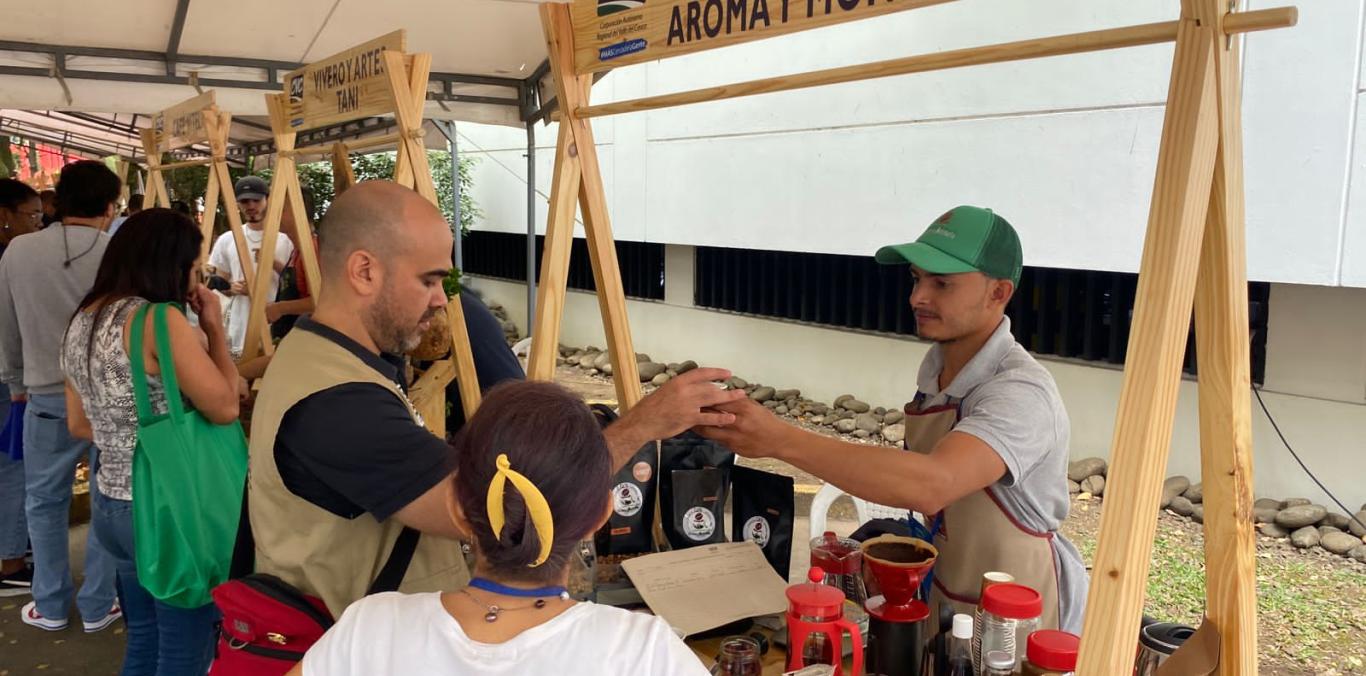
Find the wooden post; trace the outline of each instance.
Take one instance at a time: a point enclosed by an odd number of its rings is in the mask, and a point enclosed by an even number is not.
[[[216,171],[211,168],[208,173],[206,189],[204,200],[204,211],[201,217],[200,226],[202,237],[199,265],[201,269],[209,264],[209,260],[214,239],[214,227],[219,199],[219,182]],[[226,208],[230,210],[235,208],[236,204],[231,204]]]
[[[211,150],[210,177],[210,189],[214,191],[215,200],[205,199],[205,212],[201,226],[204,236],[202,247],[203,262],[207,262],[213,238],[214,213],[219,205],[217,199],[221,199],[224,210],[239,258],[242,263],[244,278],[250,291],[253,287],[253,276],[254,262],[251,258],[236,201],[235,190],[228,171],[226,153],[231,122],[231,115],[212,107],[202,112]]]
[[[405,71],[405,57],[401,53],[386,51],[384,55],[400,135],[395,174],[395,181],[412,187],[439,210],[440,206],[421,133],[422,114],[431,62],[430,54],[422,53],[411,55],[409,67]],[[452,358],[464,412],[467,417],[473,414],[482,399],[477,374],[468,340],[468,332],[462,305],[458,297],[450,297],[446,309],[452,341]]]
[[[1184,0],[1177,40],[1149,220],[1115,432],[1105,506],[1086,611],[1078,674],[1116,674],[1131,670],[1148,575],[1162,481],[1168,453],[1186,339],[1190,319],[1220,135],[1219,98],[1216,51],[1223,49],[1225,34],[1203,9],[1197,11],[1193,3],[1207,0]]]
[[[357,181],[353,167],[350,162],[348,146],[344,143],[339,142],[332,145],[332,157],[334,192],[334,196],[339,196],[347,189],[355,185]]]
[[[528,378],[549,381],[554,379],[558,353],[558,336],[567,290],[567,282],[581,169],[569,126],[561,123],[558,133],[557,148],[549,204],[549,213],[535,307],[535,316],[532,320],[532,343],[528,364]]]
[[[144,201],[144,207],[153,207],[170,208],[169,195],[161,171],[161,155],[152,129],[143,129],[140,134],[148,167],[148,176]]]
[[[1252,515],[1253,498],[1250,349],[1247,290],[1239,53],[1237,39],[1219,40],[1215,50],[1219,143],[1196,285],[1195,306],[1202,478],[1205,504],[1204,524],[1206,596],[1206,615],[1221,632],[1219,675],[1257,674],[1256,538]],[[1225,19],[1219,0],[1198,0],[1198,17],[1217,24]]]
[[[574,55],[573,26],[567,5],[541,5],[541,15],[562,116],[560,125],[569,129],[567,154],[575,152],[580,167],[578,185],[573,187],[573,169],[563,172],[557,167],[556,188],[575,189],[583,216],[602,319],[613,366],[613,378],[620,410],[628,410],[642,397],[638,366],[630,333],[625,300],[591,123],[577,115],[577,110],[588,103],[592,76],[580,76],[573,73]],[[537,356],[538,375],[555,362],[548,355],[557,349],[563,305],[537,312],[538,325],[533,335],[533,355]],[[561,193],[552,208],[552,219],[547,226],[547,239],[566,237],[562,232],[551,232],[552,228],[567,230],[572,238],[572,209],[563,208],[568,196]],[[564,293],[564,279],[547,279],[542,275],[540,296],[548,299]],[[547,261],[544,265],[568,265],[566,250],[563,261]],[[553,283],[558,288],[548,289]]]
[[[247,336],[241,359],[246,361],[262,354],[273,354],[273,345],[265,315],[265,306],[271,299],[267,297],[274,272],[274,258],[283,212],[288,203],[298,192],[295,159],[291,153],[279,153],[277,157],[270,187],[261,248],[252,290]],[[288,151],[294,148],[297,134],[285,118],[283,94],[266,94],[265,97],[277,151]],[[305,218],[303,223],[296,222],[296,228],[302,228],[299,239],[312,239],[311,228]],[[320,280],[309,279],[310,285]]]

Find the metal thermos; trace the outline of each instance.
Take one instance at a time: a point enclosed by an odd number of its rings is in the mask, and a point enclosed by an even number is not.
[[[1155,676],[1159,665],[1174,653],[1197,630],[1193,627],[1172,623],[1154,623],[1146,625],[1141,629],[1136,663],[1134,672],[1135,676]]]

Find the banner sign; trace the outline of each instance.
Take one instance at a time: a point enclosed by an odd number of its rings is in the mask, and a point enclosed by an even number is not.
[[[158,151],[165,152],[207,141],[208,137],[202,113],[215,105],[215,96],[213,91],[207,91],[199,95],[175,105],[155,115],[152,121],[153,138]]]
[[[574,29],[576,73],[583,74],[801,31],[951,1],[947,0],[573,0],[570,10]]]
[[[305,130],[393,112],[393,103],[384,63],[383,52],[389,50],[401,52],[405,51],[405,31],[398,30],[285,74],[286,114],[290,127],[295,130]]]

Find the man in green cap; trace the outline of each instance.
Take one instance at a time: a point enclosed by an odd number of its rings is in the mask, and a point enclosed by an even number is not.
[[[1077,549],[1057,531],[1070,510],[1067,483],[1069,420],[1051,374],[1014,340],[1005,311],[1021,275],[1022,255],[1018,234],[1006,220],[988,209],[961,205],[940,216],[915,242],[884,247],[875,254],[879,264],[908,265],[916,281],[910,300],[920,338],[934,342],[920,367],[913,400],[905,406],[905,448],[913,452],[846,442],[790,426],[756,403],[745,399],[720,407],[736,416],[735,424],[699,430],[744,456],[779,458],[870,502],[913,510],[925,516],[939,555],[930,596],[933,617],[941,606],[950,605],[958,612],[971,612],[979,601],[984,572],[1004,572],[1039,594],[1043,627],[1080,632],[1088,579]]]

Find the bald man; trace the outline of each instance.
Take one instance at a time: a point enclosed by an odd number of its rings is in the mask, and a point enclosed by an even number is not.
[[[458,544],[450,540],[461,536],[448,516],[442,479],[449,475],[449,446],[426,431],[403,391],[401,356],[417,345],[428,324],[447,301],[441,284],[451,267],[452,232],[438,210],[414,192],[388,181],[360,183],[337,198],[318,227],[323,287],[313,316],[301,318],[280,344],[264,378],[251,421],[249,516],[256,545],[256,571],[273,575],[324,601],[334,617],[367,593],[392,590],[415,592],[457,589],[469,579]],[[735,399],[738,392],[718,390],[707,381],[730,377],[723,369],[699,369],[680,377],[641,402],[605,433],[619,466],[648,440],[672,436],[698,424],[727,425],[734,417],[709,408]],[[462,295],[481,387],[523,375],[496,322],[480,303]]]

